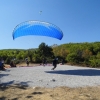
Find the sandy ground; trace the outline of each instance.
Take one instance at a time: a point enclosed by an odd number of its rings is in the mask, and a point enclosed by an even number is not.
[[[74,88],[62,87],[50,88],[46,88],[36,87],[30,88],[22,86],[19,86],[15,85],[17,86],[4,87],[0,86],[0,100],[100,100],[100,86],[96,87],[92,87],[78,88]]]
[[[100,100],[100,86],[92,87],[77,88],[61,87],[50,88],[34,87],[28,87],[16,85],[6,86],[5,87],[1,85],[0,88],[0,100]],[[23,66],[22,64],[21,66]]]

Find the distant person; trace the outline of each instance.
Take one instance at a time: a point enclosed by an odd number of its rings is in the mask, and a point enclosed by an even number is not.
[[[27,59],[26,63],[28,67],[29,65],[29,61]]]
[[[4,64],[4,60],[3,59],[1,60],[2,64]]]
[[[64,59],[62,59],[61,64],[64,65]]]
[[[11,67],[13,67],[13,61],[11,61],[10,64]]]
[[[53,70],[57,67],[58,59],[59,58],[55,58],[53,61],[53,66],[55,66],[51,69]]]
[[[2,70],[2,63],[0,58],[0,70]]]
[[[46,59],[44,57],[42,61],[43,66],[47,65],[46,64]]]
[[[4,62],[2,62],[1,58],[0,60],[0,70],[5,70]]]
[[[29,62],[28,58],[25,58],[27,66],[29,66]]]
[[[12,62],[11,60],[10,65],[12,67],[16,67],[16,65],[13,60]]]

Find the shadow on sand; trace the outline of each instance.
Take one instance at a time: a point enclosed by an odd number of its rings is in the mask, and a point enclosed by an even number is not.
[[[4,82],[0,84],[0,86],[4,86],[17,85],[26,87],[30,86],[27,84],[31,82],[32,81],[20,82],[16,83],[16,81],[15,80],[11,80],[13,81]]]
[[[10,74],[0,74],[0,78],[5,77],[3,76],[8,76]]]
[[[45,71],[46,73],[57,74],[70,75],[74,75],[87,76],[100,76],[100,70],[92,69],[77,69],[73,70],[59,70],[49,71]]]

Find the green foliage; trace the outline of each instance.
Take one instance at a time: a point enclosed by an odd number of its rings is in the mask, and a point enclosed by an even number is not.
[[[75,43],[63,44],[59,46],[55,47],[53,47],[53,49],[54,55],[58,56],[62,56],[61,57],[66,59],[68,63],[79,64],[79,63],[87,66],[98,67],[100,66],[99,62],[100,56],[100,42],[95,42],[91,43],[85,42],[87,43]],[[64,50],[64,54],[63,52]]]
[[[43,58],[52,58],[54,56],[53,51],[53,49],[44,43],[41,43],[39,46],[38,50],[37,51],[38,54],[42,61]]]
[[[67,56],[66,60],[71,63],[78,63],[78,58],[77,60],[78,57],[76,53],[71,53]]]
[[[98,52],[96,56],[98,60],[99,58],[100,60],[100,52]]]
[[[91,43],[85,42],[87,43],[71,43],[59,45],[60,46],[56,45],[55,47],[51,47],[45,44],[46,43],[41,43],[38,48],[34,49],[30,49],[26,50],[22,49],[8,49],[0,50],[0,58],[2,58],[6,61],[4,62],[8,64],[10,63],[12,59],[16,59],[15,62],[16,63],[18,63],[22,61],[25,61],[26,56],[30,61],[31,62],[37,63],[41,63],[43,58],[46,58],[47,62],[50,63],[52,62],[54,56],[58,57],[59,61],[57,62],[61,62],[62,59],[64,59],[64,61],[72,64],[81,64],[92,67],[100,67],[100,42],[95,42]]]
[[[90,60],[90,66],[93,67],[97,67],[95,68],[100,67],[100,59],[92,59],[94,60]]]
[[[41,43],[39,46],[39,48],[33,49],[24,50],[22,49],[12,49],[0,50],[0,58],[2,58],[6,61],[4,62],[8,64],[12,61],[10,60],[17,59],[13,62],[18,63],[22,61],[25,61],[26,56],[28,58],[30,62],[39,63],[41,63],[43,58],[47,58],[48,61],[50,61],[54,55],[53,53],[53,49],[44,43]]]

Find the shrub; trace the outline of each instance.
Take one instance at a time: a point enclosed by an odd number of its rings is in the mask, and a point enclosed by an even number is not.
[[[93,67],[100,67],[100,59],[92,59],[94,60],[90,60],[90,66]]]

